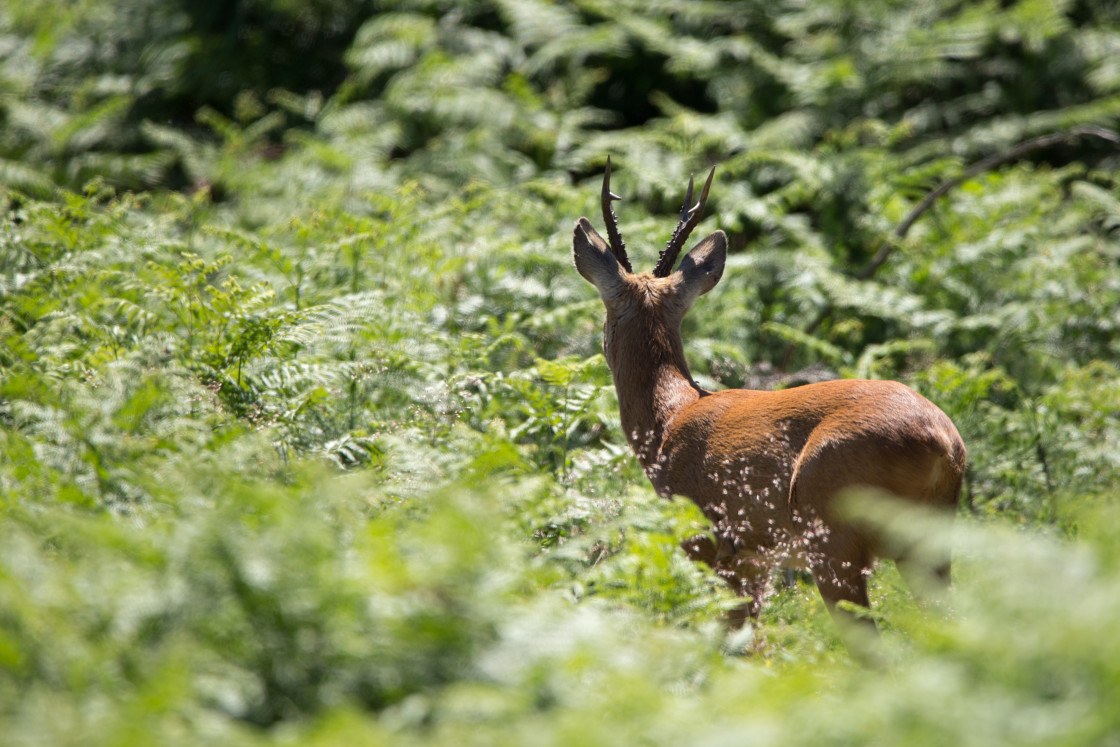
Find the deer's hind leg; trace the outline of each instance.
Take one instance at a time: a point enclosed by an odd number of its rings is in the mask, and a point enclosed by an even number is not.
[[[800,553],[806,560],[825,604],[834,617],[851,621],[854,617],[837,606],[842,602],[849,602],[863,608],[870,608],[867,581],[874,558],[872,543],[866,534],[842,516],[833,503],[836,493],[849,483],[853,464],[839,450],[823,443],[822,448],[812,449],[807,445],[795,467],[790,487],[790,509],[794,526],[798,528]]]
[[[864,449],[852,449],[852,443],[823,440],[806,445],[796,466],[790,492],[791,510],[805,528],[814,573],[823,598],[832,608],[839,601],[851,601],[867,607],[866,578],[875,557],[882,555],[895,560],[910,589],[919,597],[937,597],[950,582],[950,549],[939,536],[902,538],[881,534],[876,527],[853,523],[844,513],[844,506],[836,504],[836,496],[845,488],[863,486],[885,491],[916,507],[939,511],[956,507],[962,473],[934,449],[906,449],[866,443]]]

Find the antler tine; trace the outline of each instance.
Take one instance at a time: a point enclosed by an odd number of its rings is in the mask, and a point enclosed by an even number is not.
[[[690,216],[690,210],[689,206],[692,201],[692,197],[694,188],[694,180],[693,175],[690,174],[690,178],[684,201],[682,204],[680,223],[685,223]]]
[[[715,172],[715,167],[713,167],[702,190],[700,197],[696,205],[688,208],[692,198],[694,183],[691,175],[682,209],[680,221],[667,245],[666,249],[661,253],[653,274],[657,277],[667,277],[671,272],[678,256],[693,229],[701,220]]]
[[[602,210],[611,250],[617,260],[627,272],[633,272],[632,268],[627,256],[624,242],[618,228],[617,219],[612,207],[611,202],[622,198],[610,192],[611,160],[608,154],[603,183],[601,201]]]

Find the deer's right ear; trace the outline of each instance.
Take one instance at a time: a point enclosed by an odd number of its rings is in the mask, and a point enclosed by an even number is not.
[[[718,282],[723,274],[727,253],[727,235],[721,230],[717,230],[704,239],[686,255],[673,275],[677,279],[676,283],[689,307],[695,299],[711,290]]]
[[[624,283],[623,276],[625,271],[611,252],[609,245],[595,230],[588,219],[581,217],[574,228],[573,251],[575,265],[579,273],[599,290],[602,297],[606,298],[615,294],[622,288]]]

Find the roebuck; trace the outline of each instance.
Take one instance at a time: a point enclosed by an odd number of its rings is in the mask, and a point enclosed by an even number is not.
[[[694,501],[713,524],[713,532],[684,543],[690,557],[708,564],[742,596],[752,598],[733,617],[733,623],[758,614],[768,569],[779,563],[808,566],[830,611],[843,600],[868,608],[867,575],[876,556],[893,556],[912,587],[914,575],[906,560],[915,547],[889,550],[873,532],[846,520],[836,498],[846,488],[869,487],[951,515],[957,505],[966,459],[965,447],[952,421],[935,405],[899,382],[839,379],[779,391],[705,390],[692,379],[683,351],[680,323],[695,300],[716,286],[724,270],[728,240],[721,230],[706,237],[672,270],[679,252],[701,217],[714,173],[710,174],[696,205],[691,208],[693,185],[690,179],[681,219],[652,274],[633,272],[613,212],[608,158],[601,199],[609,243],[600,236],[586,218],[580,218],[574,230],[574,258],[577,271],[598,290],[606,309],[603,348],[616,388],[624,433],[657,492],[664,496],[682,495]],[[950,560],[946,551],[936,557],[934,577],[948,584]]]

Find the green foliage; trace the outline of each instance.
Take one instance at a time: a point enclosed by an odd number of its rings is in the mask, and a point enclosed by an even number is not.
[[[1073,125],[1116,129],[1120,115],[1120,21],[1110,3],[803,3],[249,0],[220,3],[10,2],[0,9],[0,729],[9,743],[624,744],[1108,743],[1117,734],[1120,434],[1120,196],[1115,142],[1083,133],[970,172],[968,164]],[[626,446],[601,345],[602,305],[570,265],[571,222],[598,213],[599,173],[611,153],[621,221],[635,267],[650,268],[672,227],[689,173],[718,164],[706,228],[727,231],[732,249],[720,287],[697,303],[682,329],[694,375],[709,386],[787,386],[820,374],[902,379],[952,416],[968,445],[970,465],[956,533],[955,590],[946,610],[918,607],[889,563],[872,578],[880,670],[855,665],[806,579],[775,584],[759,625],[728,633],[718,620],[737,601],[707,569],[688,562],[678,545],[707,526],[691,503],[657,498]],[[903,232],[896,231],[935,186],[965,175]],[[922,520],[885,515],[897,531],[940,532]]]

